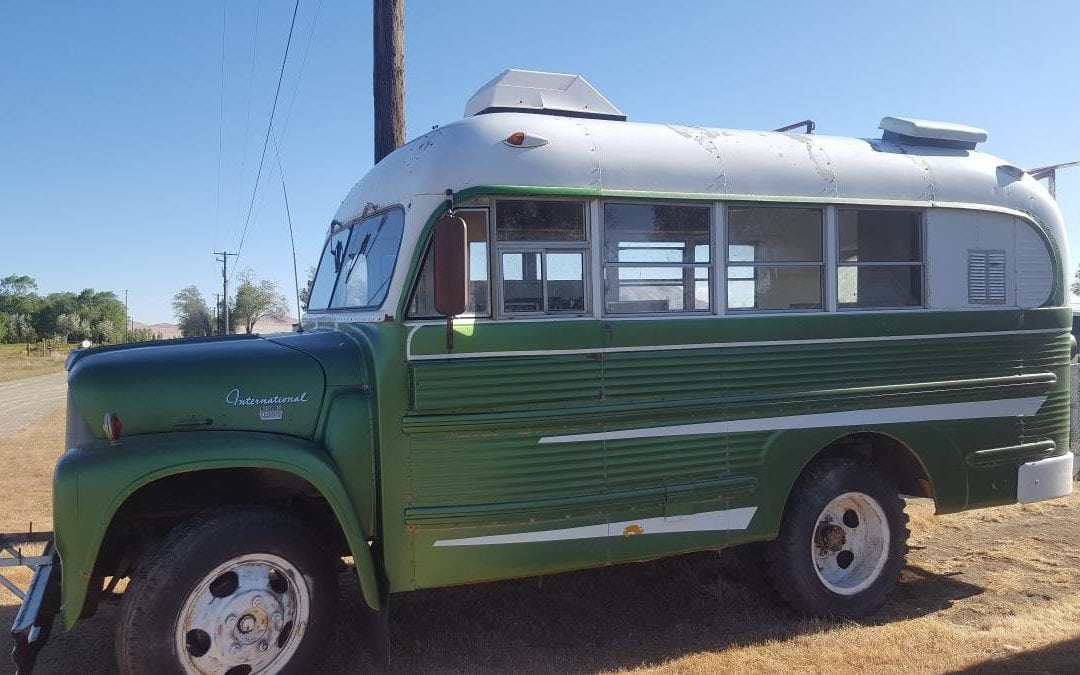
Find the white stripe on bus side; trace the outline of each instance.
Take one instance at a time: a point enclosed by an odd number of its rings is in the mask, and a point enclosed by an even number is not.
[[[1060,328],[932,334],[848,337],[815,339],[799,339],[663,345],[654,345],[619,347],[603,347],[576,349],[530,350],[486,352],[463,352],[448,354],[431,354],[417,355],[411,354],[411,337],[419,327],[414,327],[408,338],[408,361],[417,361],[477,358],[530,356],[546,356],[584,354],[690,350],[720,348],[794,346],[803,345],[856,343],[863,342],[920,340],[1020,335],[1051,333],[1065,334],[1068,332]]]
[[[627,521],[570,528],[473,537],[435,541],[433,545],[439,547],[470,546],[560,541],[616,537],[627,537],[645,534],[680,533],[745,530],[749,525],[758,507],[740,508],[676,516],[648,518],[634,521]]]
[[[539,438],[539,444],[571,443],[576,442],[730,433],[905,423],[912,422],[963,420],[1030,416],[1036,414],[1047,397],[1041,396],[1009,399],[871,409],[734,420],[630,429]]]

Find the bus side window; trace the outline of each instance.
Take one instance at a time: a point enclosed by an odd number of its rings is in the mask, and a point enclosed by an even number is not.
[[[838,307],[843,308],[871,308],[920,307],[924,305],[924,254],[921,212],[892,209],[841,209],[840,214],[838,240]]]
[[[454,213],[466,221],[469,258],[467,264],[469,282],[468,295],[465,315],[480,317],[490,316],[491,311],[489,274],[488,273],[488,230],[486,210],[459,210]],[[434,274],[429,250],[425,255],[420,275],[407,311],[407,318],[437,318],[438,314],[434,305]]]
[[[822,209],[778,206],[728,206],[727,259],[727,307],[733,311],[746,311],[823,310],[824,253],[823,214]]]
[[[588,311],[586,283],[587,273],[588,239],[585,222],[585,206],[583,202],[549,200],[501,200],[496,203],[496,233],[500,285],[501,311],[503,315],[527,315],[564,313],[583,314]]]
[[[673,312],[708,312],[711,307],[710,273],[711,251],[711,210],[710,206],[623,203],[613,202],[604,205],[604,311],[609,314]]]

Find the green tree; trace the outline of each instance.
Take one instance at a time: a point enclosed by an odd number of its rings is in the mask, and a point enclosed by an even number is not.
[[[1080,295],[1080,268],[1079,266],[1074,275],[1074,279],[1070,286],[1071,293],[1075,295]]]
[[[249,269],[241,275],[235,298],[235,308],[231,311],[237,322],[243,324],[247,334],[251,334],[256,323],[261,319],[271,315],[288,313],[285,299],[273,282],[269,280],[254,280]]]
[[[143,327],[141,328],[136,328],[129,333],[129,340],[132,342],[144,342],[162,340],[162,334],[147,327]]]
[[[25,315],[32,315],[37,311],[42,300],[36,293],[37,285],[33,278],[23,275],[10,275],[0,279],[0,312],[10,315],[20,314]]]
[[[12,314],[7,316],[6,337],[9,342],[36,342],[39,338],[31,323],[29,315],[24,314]]]
[[[91,325],[91,340],[97,343],[111,343],[122,342],[126,330],[126,315],[123,303],[112,291],[95,291],[91,289],[84,289],[76,298],[79,315]]]
[[[316,270],[314,266],[308,267],[307,276],[307,280],[305,286],[300,291],[300,297],[302,309],[306,311],[314,281]]]
[[[180,290],[175,296],[172,303],[174,314],[181,332],[184,337],[210,336],[212,327],[212,318],[207,304],[200,291],[193,285]]]
[[[225,310],[226,302],[223,298],[217,301],[216,312],[216,321],[214,329],[217,334],[232,334],[236,332],[237,322],[235,314],[235,301],[228,301],[229,317],[229,325],[226,330],[224,325],[225,317]]]
[[[55,332],[51,334],[57,337],[61,337],[68,341],[81,341],[85,339],[91,339],[92,333],[90,323],[76,313],[64,313],[59,316],[55,322]]]
[[[76,294],[70,292],[50,293],[41,301],[40,305],[33,315],[32,321],[35,331],[40,335],[60,338],[80,340],[89,337],[89,325],[85,325],[85,318],[79,314]],[[71,335],[72,329],[77,329],[78,335]],[[62,326],[61,317],[66,317]]]

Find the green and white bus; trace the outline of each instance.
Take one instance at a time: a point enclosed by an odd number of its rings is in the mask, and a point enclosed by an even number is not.
[[[877,140],[633,123],[579,77],[507,70],[470,99],[464,119],[428,133],[386,158],[350,192],[337,214],[305,324],[348,331],[365,321],[387,323],[396,354],[378,367],[406,397],[380,409],[385,554],[410,560],[390,586],[435,586],[534,574],[774,539],[774,570],[793,605],[821,614],[860,614],[878,605],[903,566],[907,532],[897,494],[933,497],[939,513],[1060,496],[1071,492],[1073,456],[1068,452],[1068,373],[1070,313],[1065,294],[1065,235],[1060,211],[1039,184],[1020,169],[974,149],[987,133],[960,125],[885,117]],[[435,301],[441,280],[431,229],[448,211],[464,222],[466,290],[450,336]],[[375,222],[374,255],[360,256],[367,278],[336,281],[331,251]]]
[[[881,138],[867,139],[632,122],[579,76],[508,70],[469,99],[464,119],[425,133],[379,162],[349,193],[332,221],[300,333],[82,351],[70,362],[68,444],[55,476],[55,543],[63,573],[58,592],[63,627],[92,612],[106,580],[130,575],[122,606],[117,652],[122,669],[268,672],[314,659],[332,621],[333,561],[351,555],[368,606],[383,611],[395,592],[543,574],[767,541],[769,568],[786,600],[808,614],[862,616],[880,606],[904,565],[908,533],[901,494],[932,498],[938,513],[1059,497],[1072,492],[1073,456],[1069,451],[1069,330],[1064,223],[1053,198],[1024,170],[975,149],[987,133],[968,126],[886,117]]]

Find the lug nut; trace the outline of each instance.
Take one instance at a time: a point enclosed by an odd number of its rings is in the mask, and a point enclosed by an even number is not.
[[[234,642],[230,648],[230,654],[237,655],[241,650],[241,644]]]
[[[261,598],[259,596],[255,596],[252,600],[252,606],[257,607],[261,606],[262,602]]]
[[[273,613],[273,622],[276,627],[280,627],[282,623],[283,618],[281,613]]]
[[[258,647],[260,652],[264,652],[268,650],[268,645],[266,641],[263,641],[259,643],[259,647]]]
[[[237,617],[234,615],[229,615],[226,620],[227,625],[231,626],[235,625],[237,621]]]

